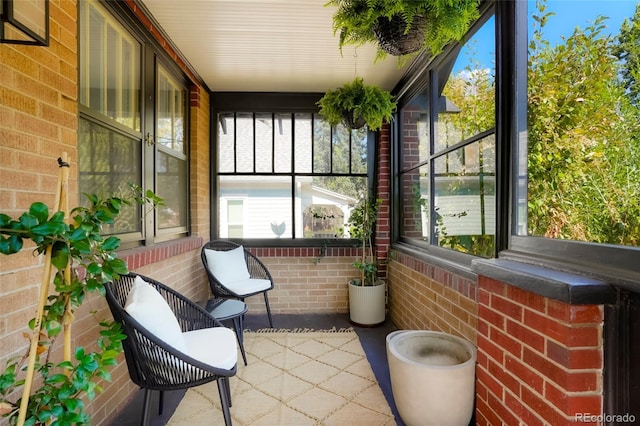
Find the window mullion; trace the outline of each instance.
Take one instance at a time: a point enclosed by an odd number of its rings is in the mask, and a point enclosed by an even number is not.
[[[428,178],[429,186],[428,190],[429,204],[428,220],[429,226],[428,234],[429,236],[429,241],[431,245],[438,245],[436,228],[435,224],[437,223],[436,218],[437,213],[434,208],[435,204],[435,197],[434,193],[435,183],[435,177],[433,172],[435,169],[435,149],[437,137],[437,127],[438,113],[437,109],[439,94],[433,89],[438,87],[438,73],[432,69],[429,73],[429,94],[430,98],[429,103],[431,107],[429,109],[429,155]]]
[[[253,173],[257,173],[257,167],[256,160],[257,156],[256,129],[256,115],[255,111],[252,115],[253,142],[252,147],[253,145]]]

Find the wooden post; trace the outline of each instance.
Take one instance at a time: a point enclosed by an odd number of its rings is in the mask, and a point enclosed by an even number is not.
[[[24,425],[34,374],[35,364],[39,342],[45,304],[46,305],[51,279],[51,271],[52,265],[51,261],[52,251],[52,246],[48,246],[45,252],[43,274],[42,276],[39,303],[36,313],[34,328],[30,341],[30,348],[27,368],[20,407],[17,425],[22,426]],[[59,162],[60,167],[54,211],[59,211],[60,207],[68,208],[68,185],[69,167],[67,153],[63,152]]]

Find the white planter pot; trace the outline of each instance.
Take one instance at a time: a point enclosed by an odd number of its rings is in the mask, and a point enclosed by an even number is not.
[[[407,426],[467,426],[473,416],[475,396],[475,372],[477,351],[474,345],[462,338],[442,332],[414,330],[403,330],[390,333],[386,338],[387,354],[393,396],[401,418]]]
[[[385,320],[386,300],[386,285],[383,280],[379,280],[378,285],[372,286],[364,286],[354,285],[352,281],[349,282],[349,304],[350,318],[351,322],[357,325],[370,326],[381,324]]]

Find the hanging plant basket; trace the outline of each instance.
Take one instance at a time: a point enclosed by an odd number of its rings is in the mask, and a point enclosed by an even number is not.
[[[365,85],[362,78],[357,77],[352,81],[334,90],[330,90],[316,103],[320,108],[320,114],[329,125],[334,126],[341,123],[351,129],[360,129],[366,124],[372,132],[380,129],[384,121],[390,122],[397,105],[389,92],[374,85]]]
[[[390,54],[400,58],[409,59],[419,52],[424,51],[433,56],[438,55],[448,43],[461,40],[471,25],[479,16],[480,0],[330,0],[325,5],[337,7],[333,17],[333,32],[339,35],[339,44],[340,50],[346,45],[358,46],[368,43],[378,44],[376,59],[381,59]]]
[[[353,111],[343,110],[342,113],[343,124],[347,127],[351,129],[359,129],[363,127],[366,123],[365,119],[360,116],[354,117]]]
[[[427,24],[427,19],[421,15],[414,15],[412,25],[407,29],[407,24],[404,18],[400,15],[393,15],[391,19],[384,17],[378,18],[373,28],[374,33],[378,41],[378,47],[388,54],[395,56],[400,56],[413,53],[423,48],[425,41],[425,28]]]

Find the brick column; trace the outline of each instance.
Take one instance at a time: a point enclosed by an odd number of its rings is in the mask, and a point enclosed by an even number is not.
[[[390,184],[391,180],[390,171],[391,169],[390,125],[385,123],[376,138],[377,144],[377,163],[375,167],[377,168],[377,197],[381,199],[376,226],[375,237],[376,258],[378,265],[379,277],[387,279],[387,260],[390,243]]]

